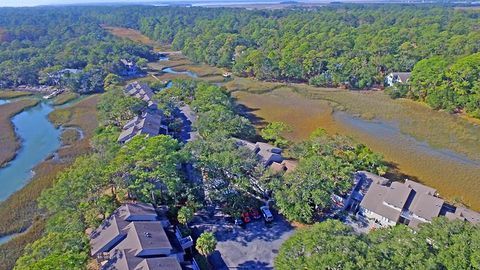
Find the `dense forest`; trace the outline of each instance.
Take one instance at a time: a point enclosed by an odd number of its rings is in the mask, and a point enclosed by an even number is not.
[[[40,84],[56,86],[65,86],[80,92],[97,92],[103,90],[104,79],[108,73],[121,73],[122,66],[119,59],[127,59],[135,63],[141,59],[153,60],[154,56],[150,48],[127,40],[120,40],[108,34],[95,20],[86,15],[93,11],[93,8],[67,8],[0,9],[0,27],[3,31],[0,46],[0,88],[8,88],[23,85],[31,85],[35,86]],[[80,71],[78,72],[70,72],[58,73],[65,69]]]
[[[110,7],[0,9],[0,37],[3,42],[0,46],[0,87],[45,83],[45,75],[62,68],[72,68],[83,69],[82,73],[63,83],[73,88],[81,88],[85,91],[100,90],[100,79],[111,73],[118,73],[118,59],[125,58],[135,61],[154,57],[146,47],[124,40],[115,39],[101,28],[102,24],[128,27],[140,30],[149,37],[179,49],[192,60],[230,69],[239,76],[253,76],[259,79],[309,83],[316,86],[343,87],[354,89],[382,87],[387,74],[394,71],[403,72],[413,71],[412,84],[399,86],[389,90],[393,97],[407,97],[426,102],[436,109],[445,109],[452,112],[463,110],[475,117],[479,116],[479,76],[474,67],[479,65],[478,57],[468,57],[480,51],[480,12],[476,10],[458,10],[447,6],[423,5],[334,5],[317,9],[260,10],[159,7],[155,8],[142,6]]]
[[[101,17],[107,22],[138,29],[153,39],[170,44],[193,60],[231,69],[239,76],[252,76],[264,80],[277,80],[295,82],[306,82],[312,85],[324,87],[345,87],[351,89],[361,89],[384,86],[384,77],[391,72],[412,72],[411,82],[388,89],[392,97],[407,97],[427,103],[436,109],[445,109],[451,112],[466,112],[475,117],[480,117],[479,81],[480,77],[478,70],[480,62],[477,54],[480,50],[480,12],[476,10],[458,10],[439,6],[391,5],[345,6],[341,5],[315,10],[302,10],[258,11],[223,9],[161,9],[144,12],[142,19],[120,9],[114,19],[112,14]]]

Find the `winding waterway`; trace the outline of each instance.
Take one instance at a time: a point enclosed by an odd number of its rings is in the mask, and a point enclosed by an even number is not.
[[[59,148],[61,144],[60,139],[61,129],[55,128],[52,123],[48,121],[47,116],[55,108],[43,101],[36,106],[22,112],[13,117],[12,120],[17,136],[21,139],[21,147],[18,152],[16,157],[3,168],[0,169],[0,202],[6,199],[12,194],[23,187],[31,178],[33,174],[32,169],[39,163]]]
[[[169,67],[162,69],[163,72],[171,74],[182,75],[186,75],[192,78],[198,78],[198,75],[195,73],[191,71],[178,71],[173,69]]]

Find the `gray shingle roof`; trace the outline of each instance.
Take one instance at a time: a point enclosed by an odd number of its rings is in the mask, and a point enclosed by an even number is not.
[[[118,244],[122,240],[126,238],[127,234],[123,230],[129,223],[120,218],[114,214],[103,222],[97,229],[93,231],[90,237],[91,255],[94,256],[100,253],[104,252],[108,252]]]
[[[130,249],[135,250],[135,256],[150,256],[169,255],[172,250],[172,246],[160,221],[133,221],[125,227],[124,231],[127,232],[127,237],[116,246],[116,249]]]
[[[378,182],[373,182],[369,188],[360,204],[364,208],[365,208],[394,222],[397,222],[399,218],[401,212],[393,208],[383,204],[386,197],[390,190],[390,188],[381,184],[378,184]]]
[[[147,258],[142,258],[134,256],[135,250],[116,250],[109,261],[102,267],[102,270],[180,270],[182,269],[180,264],[175,258],[171,257]]]
[[[388,192],[384,199],[384,202],[400,209],[404,207],[407,200],[412,190],[412,189],[407,186],[403,184],[398,182],[393,182],[395,183],[392,183]]]
[[[410,78],[411,74],[410,72],[392,72],[393,76],[398,78],[401,82],[405,82]]]
[[[161,126],[161,122],[162,116],[161,118],[160,112],[153,113],[149,112],[144,112],[139,116],[137,116],[126,124],[123,129],[117,141],[123,143],[128,141],[132,138],[137,135],[142,134],[150,136],[157,136],[160,132]]]
[[[94,230],[90,236],[91,255],[94,256],[99,253],[104,252],[108,252],[119,244],[123,240],[127,237],[127,231],[125,231],[131,220],[155,220],[158,218],[154,208],[150,205],[141,203],[136,204],[132,203],[128,203],[121,206],[95,230]]]
[[[444,203],[443,199],[430,195],[426,193],[417,193],[414,198],[412,204],[409,209],[412,213],[426,220],[431,221],[434,217],[438,217],[441,209]]]

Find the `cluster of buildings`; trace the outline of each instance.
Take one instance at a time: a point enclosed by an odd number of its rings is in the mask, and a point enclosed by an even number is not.
[[[200,270],[194,259],[190,261],[185,261],[185,250],[193,247],[193,239],[189,236],[184,238],[179,231],[172,226],[164,215],[165,208],[159,210],[148,204],[140,203],[126,203],[121,206],[95,230],[90,235],[91,256],[95,258],[103,270]]]
[[[146,83],[134,82],[125,87],[125,93],[126,95],[140,99],[147,103],[147,108],[145,108],[141,114],[136,116],[126,124],[125,124],[117,141],[122,144],[127,142],[137,135],[143,135],[151,137],[161,134],[168,134],[168,127],[163,124],[163,112],[158,109],[158,105],[154,101],[154,92]]]
[[[463,207],[456,207],[449,204],[439,197],[435,189],[407,179],[404,183],[398,182],[393,182],[383,177],[367,172],[362,171],[356,173],[354,179],[354,187],[352,190],[341,203],[344,209],[357,213],[372,220],[381,227],[392,226],[399,224],[404,224],[415,229],[420,223],[431,222],[434,217],[444,216],[450,219],[460,219],[474,223],[480,223],[480,213],[471,210]]]
[[[255,154],[257,158],[265,167],[269,167],[275,171],[287,171],[292,170],[296,167],[296,163],[293,161],[284,159],[282,155],[282,149],[271,145],[267,143],[261,142],[254,143],[244,140],[239,139],[235,139],[238,146],[247,148]]]
[[[136,116],[126,124],[125,124],[117,141],[122,144],[127,142],[137,135],[144,135],[150,137],[156,136],[160,134],[169,134],[169,130],[167,124],[169,120],[165,118],[162,110],[158,109],[158,105],[154,100],[154,91],[145,83],[136,81],[127,85],[124,90],[125,95],[140,99],[146,102],[147,106],[140,115]],[[187,142],[197,139],[199,135],[197,131],[193,130],[192,126],[196,122],[197,118],[196,113],[187,105],[175,109],[174,114],[181,122],[181,131],[179,132],[179,136],[182,141]]]

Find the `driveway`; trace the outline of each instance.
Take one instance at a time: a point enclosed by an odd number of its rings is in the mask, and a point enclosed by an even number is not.
[[[210,256],[210,262],[217,270],[230,269],[273,269],[273,261],[282,243],[294,232],[294,228],[278,214],[274,214],[276,219],[270,224],[266,224],[263,220],[253,221],[243,228],[227,223],[221,215],[216,215],[212,217],[199,217],[194,221],[192,225],[198,232],[206,230],[214,232],[218,242],[216,252]]]

